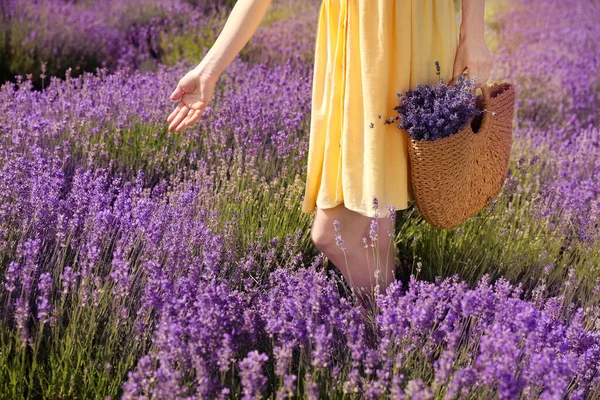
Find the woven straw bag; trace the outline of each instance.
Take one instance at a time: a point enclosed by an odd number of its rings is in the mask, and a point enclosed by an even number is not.
[[[512,140],[512,124],[514,105],[514,85],[505,82],[481,86],[482,94],[476,97],[475,107],[490,111],[474,117],[466,127],[457,133],[434,141],[410,139],[409,154],[413,194],[420,212],[428,223],[441,228],[451,228],[460,224],[485,207],[490,199],[498,194],[507,176]],[[496,112],[495,118],[491,112]]]

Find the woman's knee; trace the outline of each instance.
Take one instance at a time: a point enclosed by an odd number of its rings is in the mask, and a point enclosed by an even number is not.
[[[332,237],[332,233],[321,223],[315,220],[311,229],[311,239],[316,248],[324,252],[330,251],[332,246],[335,242],[335,237]]]
[[[323,209],[317,208],[316,214],[313,221],[313,225],[311,229],[311,239],[317,248],[324,252],[332,252],[337,245],[336,238],[336,234],[334,223],[338,219],[338,226],[345,224],[346,217],[344,214],[343,204],[331,209]],[[343,221],[341,224],[339,220]]]
[[[325,252],[334,250],[338,245],[337,238],[338,234],[340,235],[346,246],[363,246],[363,237],[369,239],[374,236],[380,236],[379,246],[384,246],[387,250],[387,244],[389,237],[380,237],[383,235],[388,235],[393,226],[389,226],[390,220],[379,219],[377,224],[373,227],[372,222],[372,218],[368,218],[360,214],[347,209],[342,204],[332,209],[317,209],[311,230],[311,239],[317,248]],[[339,234],[335,229],[334,223],[338,219],[338,224]],[[374,232],[370,231],[374,228]]]

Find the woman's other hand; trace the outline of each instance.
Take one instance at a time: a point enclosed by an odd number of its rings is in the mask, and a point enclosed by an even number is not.
[[[170,124],[168,130],[180,132],[198,120],[203,114],[213,95],[217,77],[203,72],[197,68],[188,72],[179,82],[176,88],[169,98],[172,100],[179,100],[179,103],[167,119]]]
[[[493,67],[493,55],[487,46],[485,40],[482,38],[468,38],[461,41],[457,48],[454,63],[452,84],[467,68],[467,74],[469,79],[476,77],[476,83],[475,88],[478,88],[488,81]]]
[[[476,83],[475,88],[478,88],[488,81],[493,67],[493,55],[487,46],[484,36],[484,28],[485,0],[462,0],[462,19],[460,28],[459,43],[455,56],[451,84],[466,70],[468,79],[476,78]]]

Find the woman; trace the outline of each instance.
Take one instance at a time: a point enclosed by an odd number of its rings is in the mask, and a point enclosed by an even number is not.
[[[302,212],[316,212],[311,230],[312,241],[340,270],[347,282],[353,286],[363,306],[373,289],[374,279],[374,252],[369,248],[366,257],[363,238],[375,237],[374,250],[380,249],[382,263],[379,283],[382,293],[394,279],[394,258],[386,255],[394,228],[394,219],[386,218],[388,211],[406,209],[413,198],[410,177],[407,133],[384,121],[395,116],[393,108],[400,103],[396,95],[420,84],[433,84],[438,82],[434,61],[439,61],[442,78],[451,83],[466,70],[469,78],[477,77],[477,88],[488,80],[493,64],[493,57],[484,40],[484,14],[485,0],[462,0],[462,19],[458,38],[455,29],[454,0],[323,0],[320,8],[316,40],[313,82],[312,107],[306,186]],[[210,101],[217,79],[258,28],[271,0],[238,0],[217,40],[201,63],[181,79],[170,99],[180,101],[168,118],[169,130],[180,131],[197,121]],[[343,253],[335,236],[341,233],[345,248]],[[373,205],[381,211],[375,219]]]

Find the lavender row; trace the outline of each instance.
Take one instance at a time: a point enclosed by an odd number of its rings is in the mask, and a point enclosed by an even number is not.
[[[538,197],[534,214],[536,220],[546,221],[557,234],[565,237],[565,246],[578,242],[585,244],[589,251],[598,240],[600,213],[600,121],[598,111],[600,104],[600,48],[595,38],[600,32],[597,21],[600,16],[600,7],[594,2],[551,1],[551,5],[530,0],[512,2],[512,9],[499,16],[501,46],[495,56],[495,66],[491,79],[513,81],[516,87],[515,152],[516,157],[533,153],[542,158],[535,182],[530,182],[530,187],[520,188],[524,192],[530,191],[530,198]]]
[[[211,104],[198,124],[182,134],[168,133],[166,119],[174,104],[167,99],[184,68],[161,68],[155,73],[147,73],[118,71],[108,75],[103,71],[65,80],[53,79],[44,92],[33,91],[29,80],[14,84],[6,83],[0,91],[0,125],[4,133],[0,144],[6,151],[16,154],[29,153],[37,148],[44,154],[59,154],[63,157],[69,157],[72,165],[85,167],[105,165],[111,160],[118,162],[126,175],[130,175],[143,166],[150,176],[173,171],[179,166],[195,164],[202,159],[215,167],[236,159],[236,166],[263,176],[264,163],[280,170],[287,169],[290,174],[301,173],[304,168],[301,162],[307,149],[307,133],[310,114],[310,68],[296,59],[279,66],[269,68],[262,64],[250,67],[238,58],[220,79]]]
[[[151,191],[144,188],[141,174],[133,184],[124,184],[107,170],[77,171],[70,181],[62,173],[60,160],[21,159],[12,166],[34,172],[20,185],[20,208],[25,214],[5,237],[2,252],[11,258],[2,286],[2,326],[14,329],[16,348],[2,360],[9,370],[18,369],[21,351],[45,349],[44,357],[60,357],[64,347],[87,355],[74,370],[57,368],[43,380],[44,368],[30,370],[39,390],[47,396],[77,395],[86,381],[121,380],[129,369],[123,388],[124,399],[145,396],[179,398],[196,397],[225,398],[230,392],[241,391],[248,399],[276,390],[280,399],[293,395],[300,379],[309,398],[316,398],[316,391],[362,393],[367,397],[444,394],[447,399],[458,393],[497,394],[502,398],[512,398],[519,393],[543,393],[548,399],[572,392],[571,398],[581,398],[599,388],[600,340],[597,329],[600,306],[577,307],[564,299],[576,287],[577,275],[571,270],[562,295],[546,299],[544,281],[535,289],[533,301],[521,300],[522,290],[501,279],[492,284],[484,277],[473,290],[456,276],[430,283],[412,278],[406,291],[398,280],[377,301],[376,324],[365,323],[353,303],[339,292],[334,276],[325,276],[319,256],[308,267],[298,249],[299,232],[269,246],[254,245],[237,254],[233,230],[226,234],[214,233],[215,214],[199,204],[205,178],[202,174],[176,186],[159,185]],[[79,342],[82,330],[104,340],[89,349]],[[435,373],[431,387],[413,373],[422,367]],[[14,397],[21,395],[26,383],[12,387]],[[283,262],[273,257],[279,245]],[[108,387],[102,395],[116,395]],[[273,387],[266,382],[281,382]],[[543,273],[550,274],[552,264]]]
[[[173,65],[183,58],[199,62],[199,58],[206,53],[222,29],[233,5],[231,1],[207,1],[163,0],[159,1],[137,0],[120,1],[108,0],[75,3],[62,0],[44,0],[33,2],[22,0],[3,0],[0,5],[0,83],[14,80],[15,76],[31,74],[34,85],[39,89],[53,76],[65,77],[66,70],[71,69],[71,75],[78,75],[84,72],[94,72],[96,68],[106,68],[111,72],[120,69],[156,70],[159,64]],[[273,5],[267,19],[272,20],[269,26],[261,27],[242,53],[244,59],[253,63],[268,61],[280,63],[299,54],[305,60],[313,59],[314,33],[309,34],[316,11],[316,2],[308,2],[304,10],[295,9],[286,19],[283,5]]]

